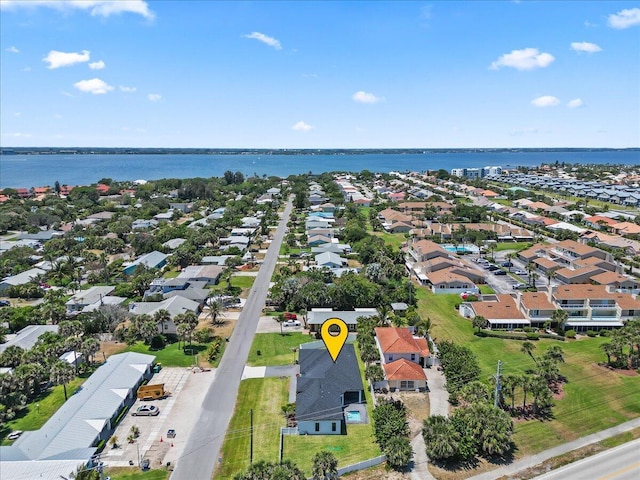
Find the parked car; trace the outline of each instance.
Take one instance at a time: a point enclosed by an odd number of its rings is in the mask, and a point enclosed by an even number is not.
[[[15,440],[21,436],[23,432],[19,430],[18,430],[11,432],[7,437],[8,440]]]
[[[154,405],[143,405],[139,407],[132,413],[132,416],[157,416],[160,412],[159,408]]]
[[[502,262],[501,265],[503,267],[513,267],[513,263],[509,261],[504,261],[506,262]]]
[[[503,270],[495,270],[494,273],[494,275],[501,276],[507,275],[507,272]]]
[[[283,322],[283,326],[285,327],[300,326],[301,324],[302,323],[298,320],[287,320]]]
[[[488,265],[490,266],[486,267],[489,271],[494,271],[499,270],[499,267],[495,265]]]
[[[10,301],[6,300],[0,300],[0,307],[2,307],[11,306]]]
[[[529,286],[529,285],[522,283],[518,283],[520,284],[515,284],[511,287],[515,290],[523,290],[528,288]]]
[[[285,312],[284,315],[285,320],[295,320],[297,319],[297,315],[295,313]]]
[[[143,459],[140,466],[143,471],[149,470],[150,466],[150,462],[149,459]]]
[[[514,270],[513,273],[517,275],[528,275],[528,272],[523,270]]]
[[[176,434],[176,433],[175,429],[169,429],[167,433],[167,438],[175,438]]]

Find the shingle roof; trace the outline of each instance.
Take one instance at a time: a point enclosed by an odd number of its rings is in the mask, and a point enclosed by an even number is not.
[[[353,344],[345,344],[334,363],[325,347],[314,349],[303,349],[299,350],[300,376],[297,381],[296,398],[296,416],[298,421],[327,420],[343,420],[343,415],[341,395],[347,392],[362,391],[363,387]]]

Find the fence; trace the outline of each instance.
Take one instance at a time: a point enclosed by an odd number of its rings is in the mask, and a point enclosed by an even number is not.
[[[368,468],[379,465],[386,461],[386,455],[382,455],[361,462],[338,469],[338,476],[344,475],[348,473]],[[311,477],[309,480],[313,480]]]

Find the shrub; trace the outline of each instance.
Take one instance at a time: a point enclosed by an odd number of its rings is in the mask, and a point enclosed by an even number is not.
[[[159,334],[153,337],[152,338],[150,344],[150,349],[153,350],[158,350],[163,349],[166,345],[166,340],[164,336]]]
[[[526,338],[529,340],[537,340],[540,338],[538,334],[536,333],[531,332],[527,332],[526,334]]]
[[[216,361],[222,350],[223,344],[225,343],[223,338],[219,336],[214,336],[212,342],[207,351],[207,358],[210,363]]]
[[[528,333],[530,333],[534,332],[534,328],[532,327],[524,327],[524,329],[523,330]]]
[[[600,336],[603,337],[609,337],[611,336],[611,332],[608,330],[601,330],[599,333]]]
[[[592,330],[588,330],[587,333],[588,336],[592,338],[597,336],[598,334],[597,332]]]
[[[574,339],[576,338],[576,334],[575,330],[571,329],[565,332],[565,337],[569,338]]]

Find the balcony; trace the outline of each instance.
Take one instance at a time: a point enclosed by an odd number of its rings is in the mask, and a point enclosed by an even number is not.
[[[611,308],[615,309],[616,307],[616,302],[612,300],[589,300],[589,306],[592,308]]]
[[[559,307],[564,310],[572,310],[585,309],[586,305],[584,303],[581,303],[577,304],[560,304]]]

